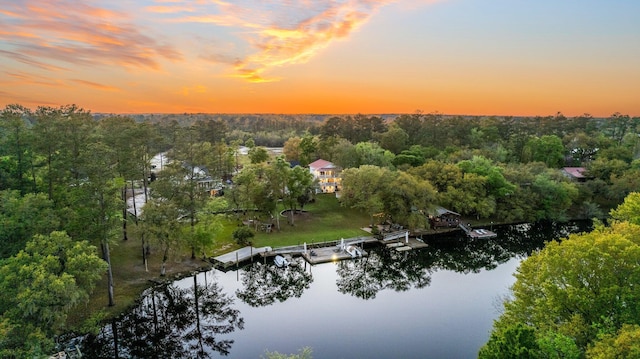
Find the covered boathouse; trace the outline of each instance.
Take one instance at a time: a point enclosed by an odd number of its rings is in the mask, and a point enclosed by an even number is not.
[[[429,217],[429,221],[432,228],[436,229],[440,227],[447,227],[451,228],[456,227],[460,224],[461,214],[451,211],[442,207],[435,207],[435,213]]]

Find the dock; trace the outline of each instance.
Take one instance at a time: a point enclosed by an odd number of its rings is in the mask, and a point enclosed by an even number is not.
[[[355,258],[351,254],[337,246],[332,246],[330,247],[323,247],[312,249],[302,254],[302,257],[309,263],[313,265],[314,264],[324,263],[338,261]],[[360,256],[357,257],[364,257],[368,255],[366,251],[359,246]]]
[[[294,257],[302,257],[310,264],[315,264],[338,261],[362,257],[366,257],[368,254],[364,248],[365,244],[381,244],[400,252],[414,249],[427,247],[427,244],[417,238],[409,237],[408,231],[400,231],[385,235],[381,240],[372,236],[364,236],[331,241],[274,248],[268,247],[263,247],[257,248],[248,246],[229,253],[212,258],[212,261],[215,266],[224,270],[233,266],[237,266],[258,256],[262,258],[261,260],[279,255]],[[358,253],[353,255],[346,250],[350,247],[353,247]]]
[[[363,237],[357,237],[309,245],[305,243],[303,246],[303,250],[300,254],[310,264],[316,264],[344,260],[367,256],[368,254],[364,249],[364,244],[371,243],[376,243],[379,241],[371,236],[367,236]],[[348,247],[353,247],[357,253],[352,254],[347,251]]]
[[[467,235],[469,237],[473,239],[485,239],[497,237],[496,233],[489,230],[483,229],[472,229],[470,225],[466,225],[460,222],[459,226]]]
[[[389,242],[395,240],[403,239],[408,240],[409,236],[409,231],[404,230],[406,231],[399,231],[391,232],[383,234],[381,241],[384,242]]]
[[[417,238],[411,237],[405,237],[407,238],[397,239],[394,241],[382,241],[387,248],[397,250],[395,251],[401,252],[410,250],[415,249],[424,248],[428,246],[425,242]]]
[[[271,247],[261,247],[257,248],[250,246],[248,246],[243,248],[212,258],[213,264],[222,268],[227,268],[249,260],[258,255],[262,253],[273,251]]]

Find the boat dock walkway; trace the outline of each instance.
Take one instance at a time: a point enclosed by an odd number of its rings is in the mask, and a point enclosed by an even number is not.
[[[305,253],[302,253],[302,257],[310,264],[316,264],[355,258],[345,250],[340,248],[339,246],[331,246],[329,247],[321,247],[310,250]],[[359,247],[358,250],[359,255],[356,257],[364,257],[369,254],[363,249]]]
[[[493,238],[497,236],[497,234],[496,233],[489,230],[481,229],[472,229],[470,225],[466,225],[460,222],[459,226],[467,235],[469,237],[475,239],[482,239]]]
[[[214,266],[225,269],[230,267],[252,259],[256,256],[260,256],[264,258],[282,255],[301,256],[307,260],[310,264],[314,264],[352,258],[351,254],[342,249],[348,246],[358,246],[359,251],[362,256],[366,255],[366,251],[362,248],[364,244],[379,242],[376,238],[369,236],[362,236],[353,238],[322,242],[274,248],[270,247],[263,247],[257,248],[249,246],[212,258]]]
[[[363,248],[365,244],[380,243],[385,244],[388,248],[392,248],[398,251],[403,251],[426,247],[427,244],[416,238],[409,237],[408,231],[399,231],[386,234],[380,239],[370,236],[363,236],[345,239],[331,241],[274,248],[268,247],[263,247],[257,248],[249,246],[213,258],[212,261],[214,265],[220,268],[225,269],[252,259],[256,256],[260,256],[264,259],[278,255],[302,256],[309,264],[316,264],[367,256],[368,254]],[[356,251],[353,255],[347,250]]]
[[[400,239],[408,239],[409,235],[409,231],[405,230],[401,231],[398,231],[386,233],[383,234],[382,242],[387,242]]]
[[[234,265],[238,265],[240,263],[248,260],[261,253],[272,251],[272,247],[261,247],[257,248],[250,246],[249,246],[215,257],[212,260],[214,265],[224,268],[227,268]]]
[[[428,246],[428,244],[421,240],[417,238],[411,237],[403,238],[403,239],[385,243],[386,247],[401,252],[410,250],[415,249],[424,248]]]

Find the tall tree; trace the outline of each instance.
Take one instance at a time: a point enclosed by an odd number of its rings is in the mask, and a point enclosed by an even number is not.
[[[419,228],[427,228],[427,221],[426,216],[435,205],[436,197],[436,191],[430,183],[417,177],[405,172],[398,172],[393,178],[391,183],[385,190],[385,195],[383,196],[384,208],[385,213],[393,219],[395,223],[399,223],[407,226],[412,229]]]
[[[310,163],[316,159],[316,155],[318,144],[316,138],[308,132],[303,135],[300,141],[300,166],[306,166]]]
[[[501,198],[511,194],[515,188],[515,185],[506,180],[500,167],[495,165],[489,160],[481,156],[474,156],[471,160],[467,160],[459,162],[458,165],[464,172],[478,174],[487,178],[487,193],[495,198]]]
[[[563,222],[567,220],[568,216],[567,212],[579,194],[575,184],[570,182],[566,179],[554,178],[555,173],[547,172],[536,176],[534,181],[531,186],[533,192],[537,194],[540,202],[536,203],[536,212],[537,220],[546,220]]]
[[[404,150],[408,149],[409,145],[410,145],[408,141],[409,136],[405,130],[401,128],[398,124],[394,122],[389,126],[387,131],[382,133],[377,134],[376,138],[379,142],[381,147],[385,149],[390,151],[395,154],[398,154]]]
[[[562,140],[558,136],[552,135],[544,135],[539,138],[535,137],[529,139],[525,147],[525,151],[530,154],[530,158],[524,158],[530,161],[537,161],[544,162],[548,167],[555,168],[559,168],[564,164],[565,150]]]
[[[213,119],[209,118],[209,119],[198,120],[195,124],[195,126],[198,130],[200,142],[208,142],[212,144],[215,144],[223,142],[227,135],[228,127],[226,123],[221,119]]]
[[[202,210],[197,215],[197,222],[192,232],[189,228],[186,234],[187,236],[191,236],[188,242],[201,254],[203,259],[206,259],[207,255],[207,250],[210,250],[214,245],[217,238],[223,229],[222,216],[218,213],[228,208],[228,205],[225,199],[221,197],[217,197],[208,201],[207,202]]]
[[[146,231],[149,235],[158,245],[162,254],[162,261],[160,275],[165,277],[166,273],[166,264],[172,250],[176,249],[180,246],[182,237],[183,225],[180,220],[181,212],[174,202],[161,198],[153,198],[146,204],[142,217],[142,221]],[[189,235],[194,235],[191,231],[191,227],[189,227]],[[192,247],[194,251],[196,247]]]
[[[31,132],[27,125],[27,121],[31,114],[31,110],[19,105],[7,105],[0,113],[0,189],[17,189],[22,194],[35,190],[36,181],[32,166],[33,156],[33,151],[30,145],[32,142],[30,139]]]
[[[43,193],[29,194],[21,197],[18,191],[5,190],[0,192],[0,258],[4,258],[9,257],[19,252],[26,244],[28,240],[37,234],[45,235],[59,228],[60,222],[54,209],[53,204]]]
[[[180,131],[175,147],[170,152],[171,163],[165,169],[155,187],[158,196],[172,202],[182,212],[182,216],[188,221],[192,234],[197,221],[197,214],[204,205],[209,194],[207,184],[214,182],[208,171],[206,165],[210,161],[211,145],[207,142],[198,142],[196,128],[185,128]],[[192,245],[192,258],[196,258],[196,248]]]
[[[50,200],[54,200],[54,186],[61,181],[61,170],[67,166],[60,165],[59,154],[62,149],[60,145],[64,134],[60,127],[61,118],[62,116],[60,110],[54,108],[41,106],[36,109],[35,117],[36,122],[33,128],[33,134],[34,148],[44,161],[45,173],[43,176],[46,182],[46,192]]]
[[[604,334],[595,342],[593,346],[589,347],[586,352],[587,358],[594,359],[600,359],[619,358],[630,359],[640,357],[640,326],[626,324],[615,334],[608,333]]]
[[[114,289],[112,265],[110,255],[110,245],[117,235],[117,229],[122,220],[121,213],[122,206],[121,191],[124,185],[124,178],[117,177],[116,168],[115,156],[112,149],[102,142],[98,135],[84,153],[85,172],[87,176],[83,184],[75,189],[76,197],[81,204],[77,208],[79,219],[85,225],[80,230],[84,238],[89,238],[99,243],[104,261],[107,262],[107,282],[108,302],[109,306],[114,306]]]
[[[636,225],[640,225],[640,192],[633,192],[628,195],[624,200],[625,201],[615,209],[611,211],[611,217],[617,220],[622,221],[626,221],[632,223]]]
[[[395,119],[394,123],[408,135],[407,143],[415,145],[421,145],[425,146],[430,145],[428,135],[429,127],[428,129],[426,117],[423,113],[419,111],[411,115],[407,114],[402,115]]]
[[[289,171],[286,181],[286,188],[284,200],[289,206],[291,215],[291,224],[294,225],[294,218],[293,214],[297,209],[299,203],[303,202],[302,198],[307,196],[313,189],[313,175],[307,170],[299,166],[296,166]]]
[[[374,226],[374,215],[382,211],[384,207],[384,198],[385,190],[390,184],[393,177],[390,170],[386,168],[369,165],[364,165],[358,168],[347,168],[342,173],[342,184],[343,188],[340,200],[343,205],[361,210],[369,215],[371,220],[370,226]]]
[[[127,241],[127,223],[128,219],[127,210],[127,181],[136,178],[140,178],[141,174],[138,158],[136,156],[136,150],[145,145],[139,141],[144,141],[142,132],[134,121],[128,117],[114,116],[101,120],[99,126],[102,139],[106,145],[112,149],[112,153],[114,157],[115,169],[117,176],[124,179],[124,185],[121,191],[121,197],[123,205],[122,210],[122,239]],[[135,188],[132,187],[132,196]]]
[[[36,333],[43,333],[45,338],[61,332],[69,312],[78,305],[87,301],[97,281],[106,270],[106,263],[96,256],[96,249],[86,241],[73,241],[65,232],[53,232],[48,235],[36,235],[27,244],[25,248],[16,255],[0,263],[0,317],[5,320],[0,326],[7,330],[8,338],[13,338],[13,341],[0,339],[0,353],[4,357],[7,352],[16,353],[30,351],[28,347],[36,334],[36,340],[47,346],[48,342],[42,337],[38,338]],[[27,358],[37,353],[32,352]]]
[[[255,164],[265,162],[269,160],[269,154],[265,147],[260,146],[255,147],[251,148],[248,152],[248,156],[252,164]]]
[[[394,159],[395,155],[389,151],[385,150],[376,143],[370,142],[360,142],[355,145],[355,152],[357,160],[358,166],[365,165],[372,165],[380,167],[392,167],[392,163]]]

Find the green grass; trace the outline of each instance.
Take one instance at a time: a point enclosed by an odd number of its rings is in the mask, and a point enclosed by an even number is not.
[[[280,230],[275,229],[270,233],[258,232],[252,242],[255,247],[269,246],[274,247],[315,243],[326,241],[340,240],[340,238],[350,238],[368,234],[360,228],[368,226],[370,221],[367,215],[355,210],[342,207],[333,194],[318,194],[314,203],[305,206],[306,215],[295,215],[293,226],[289,222],[289,216],[280,216]]]

